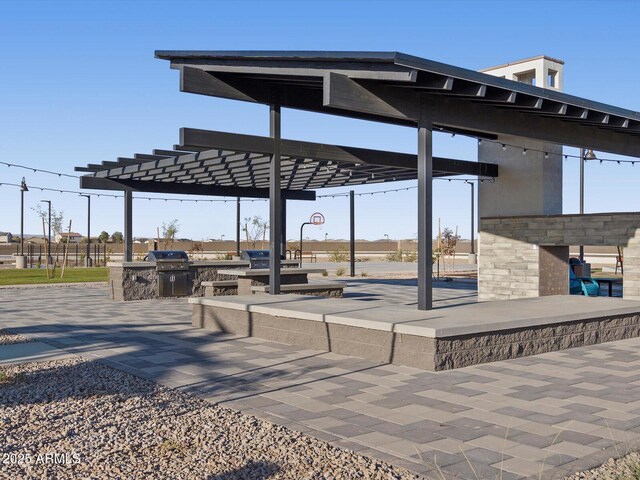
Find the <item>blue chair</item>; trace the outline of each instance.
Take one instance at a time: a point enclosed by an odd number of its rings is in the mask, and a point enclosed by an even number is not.
[[[572,266],[580,263],[579,259],[572,258],[570,259],[569,274],[570,294],[574,295],[595,296],[599,296],[600,286],[596,280],[586,277],[577,277],[574,272]]]

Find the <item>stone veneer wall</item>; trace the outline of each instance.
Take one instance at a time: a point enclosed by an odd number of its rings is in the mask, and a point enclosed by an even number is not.
[[[540,247],[581,245],[594,246],[624,246],[624,272],[623,295],[629,299],[640,299],[640,213],[606,213],[600,214],[500,217],[486,217],[480,219],[478,287],[479,300],[502,300],[540,296]]]
[[[619,315],[530,327],[441,338],[432,338],[373,329],[286,317],[206,305],[195,304],[192,311],[192,324],[199,328],[245,336],[251,336],[308,348],[363,358],[377,362],[398,364],[433,371],[447,370],[496,361],[618,340],[640,336],[640,314]]]

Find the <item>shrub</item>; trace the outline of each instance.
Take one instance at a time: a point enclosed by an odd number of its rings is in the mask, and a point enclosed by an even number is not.
[[[345,269],[341,267],[336,270],[336,276],[344,276],[345,274]]]
[[[400,249],[398,251],[387,254],[386,260],[392,262],[409,262],[409,263],[417,261],[417,252],[407,251]]]
[[[330,261],[338,263],[339,262],[345,262],[349,261],[350,257],[349,258],[349,253],[345,248],[341,247],[336,250],[330,253],[329,257]]]
[[[367,272],[363,272],[365,271],[361,272],[361,277],[368,277],[368,276]]]

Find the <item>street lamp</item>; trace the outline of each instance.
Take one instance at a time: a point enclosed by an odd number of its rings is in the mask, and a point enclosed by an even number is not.
[[[21,228],[20,239],[21,237],[20,244],[20,255],[23,256],[24,254],[24,192],[29,191],[24,176],[21,182],[21,188],[20,186],[21,194]]]
[[[51,201],[49,200],[41,200],[41,202],[45,202],[48,203],[48,230],[47,251],[47,256],[48,262],[51,262],[51,257],[50,252],[51,248],[50,243],[51,245]]]
[[[589,149],[581,148],[580,151],[580,209],[579,213],[584,215],[584,170],[585,162],[589,160],[596,160],[597,158],[593,150]],[[584,247],[582,244],[579,249],[579,257],[582,264],[584,261]]]
[[[85,264],[88,268],[92,266],[92,261],[90,255],[90,214],[91,206],[90,202],[91,196],[87,194],[81,194],[82,197],[86,197],[88,201],[87,222],[87,244]]]

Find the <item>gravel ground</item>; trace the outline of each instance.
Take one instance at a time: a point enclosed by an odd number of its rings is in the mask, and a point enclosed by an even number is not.
[[[16,334],[6,330],[0,329],[0,345],[4,345],[20,343],[24,343],[34,341],[31,339],[18,334]]]
[[[221,480],[244,479],[402,479],[419,478],[409,472],[331,445],[302,434],[158,385],[101,364],[80,359],[4,367],[0,369],[0,454],[0,479],[56,478],[199,479]]]
[[[611,459],[607,462],[599,467],[584,472],[580,472],[565,478],[564,480],[640,480],[640,452],[633,452],[619,459]]]

